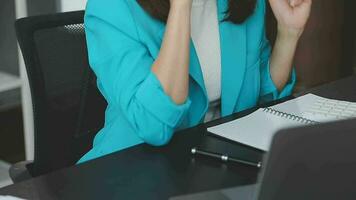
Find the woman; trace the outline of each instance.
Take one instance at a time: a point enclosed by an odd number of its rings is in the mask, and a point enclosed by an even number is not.
[[[86,11],[85,22],[90,64],[98,78],[98,87],[108,103],[104,128],[95,137],[93,148],[79,162],[85,161],[145,142],[152,145],[163,145],[168,143],[175,131],[255,106],[260,102],[274,100],[291,94],[295,81],[295,74],[292,69],[292,62],[297,44],[309,16],[312,0],[268,0],[278,21],[278,35],[272,52],[265,35],[264,21],[266,4],[265,0],[96,0],[89,0]]]

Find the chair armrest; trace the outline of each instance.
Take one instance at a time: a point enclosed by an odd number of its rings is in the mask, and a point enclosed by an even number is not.
[[[33,163],[33,161],[23,161],[16,163],[11,166],[9,170],[9,174],[12,181],[15,183],[21,182],[29,179],[33,177],[28,169],[28,165]]]

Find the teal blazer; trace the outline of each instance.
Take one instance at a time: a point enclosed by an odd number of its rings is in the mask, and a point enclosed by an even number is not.
[[[177,130],[187,128],[201,123],[207,111],[209,103],[200,65],[193,43],[190,46],[190,74],[189,97],[183,105],[176,105],[169,96],[165,94],[159,81],[151,71],[151,67],[159,52],[165,30],[165,24],[158,21],[149,16],[139,5],[135,0],[88,0],[85,17],[85,26],[89,55],[90,64],[96,75],[98,87],[108,103],[104,127],[96,136],[93,143],[93,147],[79,162],[86,161],[95,158],[142,143],[146,143],[157,146],[167,144]],[[279,93],[271,78],[269,70],[269,61],[271,49],[265,35],[265,0],[258,0],[257,7],[253,15],[243,24],[238,25],[223,20],[227,6],[227,0],[217,0],[221,46],[222,72],[222,82],[221,111],[224,116],[256,106],[260,102],[271,101],[291,94],[295,81],[295,75],[294,70],[288,85]]]

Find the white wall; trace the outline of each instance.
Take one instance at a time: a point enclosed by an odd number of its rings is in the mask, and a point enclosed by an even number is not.
[[[61,0],[60,3],[61,1],[60,7],[61,5],[61,10],[62,12],[78,10],[84,10],[86,2],[88,1],[86,0]]]

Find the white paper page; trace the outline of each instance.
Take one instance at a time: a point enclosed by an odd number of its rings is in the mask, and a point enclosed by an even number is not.
[[[22,200],[24,199],[16,198],[18,197],[8,196],[0,196],[0,200]]]
[[[291,114],[322,123],[346,119],[356,117],[356,103],[325,98],[312,94],[308,94],[297,98],[283,103],[272,107],[273,109]]]
[[[265,112],[261,108],[259,110],[245,117],[224,124],[209,128],[208,131],[215,134],[226,138],[235,141],[266,151],[268,150],[272,139],[275,133],[280,130],[285,128],[289,128],[297,126],[304,126],[305,124]],[[356,103],[323,98],[312,94],[309,94],[296,98],[278,105],[272,106],[271,108],[277,111],[290,114],[314,121],[319,122],[327,122],[356,117]]]
[[[215,134],[231,140],[236,141],[249,146],[263,150],[267,151],[269,148],[272,139],[275,133],[283,128],[299,126],[304,125],[296,121],[291,120],[267,113],[263,109],[259,109],[259,110],[245,117],[214,127],[208,128],[208,131]]]
[[[305,113],[310,110],[311,106],[317,102],[319,99],[319,101],[325,99],[325,98],[317,96],[318,95],[308,94],[303,96],[302,96],[288,101],[271,107],[272,108],[279,111],[283,112],[288,113],[299,116],[303,117],[303,113]]]

